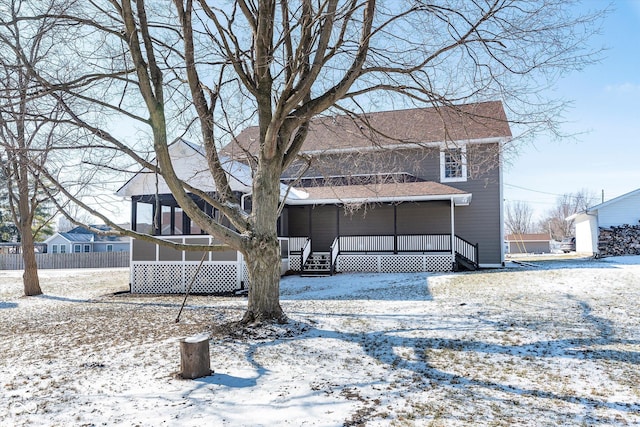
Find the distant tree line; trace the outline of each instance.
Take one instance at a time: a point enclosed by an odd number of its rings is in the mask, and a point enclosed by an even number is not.
[[[534,210],[528,202],[524,201],[519,201],[507,202],[505,206],[505,228],[508,234],[548,233],[552,239],[559,241],[566,237],[575,235],[575,224],[573,220],[566,220],[566,218],[578,212],[584,211],[598,202],[597,196],[592,192],[586,189],[582,189],[574,193],[565,193],[558,197],[554,206],[546,212],[542,219],[536,221],[534,218]]]

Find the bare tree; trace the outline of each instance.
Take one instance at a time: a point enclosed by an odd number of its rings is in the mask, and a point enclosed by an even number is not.
[[[597,203],[597,196],[592,192],[587,189],[583,189],[575,193],[566,193],[558,197],[556,202],[556,206],[552,208],[541,222],[540,228],[549,231],[552,238],[558,241],[565,237],[573,236],[575,233],[575,225],[574,220],[566,220],[566,218],[578,212],[584,211]]]
[[[584,49],[584,40],[592,33],[599,14],[578,15],[565,0],[516,1],[510,0],[469,2],[465,0],[433,2],[322,1],[239,0],[222,4],[198,0],[175,0],[171,3],[123,0],[87,1],[82,11],[58,15],[85,32],[85,36],[69,42],[68,47],[81,62],[62,81],[56,73],[29,64],[31,71],[63,107],[69,119],[102,140],[104,147],[124,153],[165,180],[181,209],[206,232],[217,237],[225,245],[205,247],[210,251],[231,247],[245,254],[251,285],[244,322],[286,320],[279,302],[280,257],[276,225],[281,206],[280,176],[297,159],[312,117],[334,110],[357,115],[378,103],[451,107],[469,101],[503,98],[511,118],[529,132],[545,127],[554,131],[560,103],[540,98],[542,91],[565,71],[577,70],[593,60],[593,52]],[[231,186],[218,150],[248,124],[258,124],[257,150],[248,153],[253,172],[251,213],[245,212]],[[185,134],[194,136],[204,147],[216,193],[213,197],[179,179],[169,158],[168,144]],[[126,119],[140,130],[147,129],[152,147],[123,137],[87,110],[74,107],[73,101],[90,102],[108,112],[111,123]],[[198,208],[188,193],[195,193],[224,214],[233,227],[226,227]],[[153,237],[121,229],[122,233],[145,239]],[[158,163],[150,162],[145,153],[150,147]],[[100,216],[108,225],[117,226],[105,215]]]
[[[505,223],[507,230],[510,234],[515,234],[519,235],[533,232],[533,210],[527,202],[521,201],[514,201],[506,204],[505,215]]]
[[[25,27],[18,17],[27,6],[21,0],[2,1],[0,7],[4,16],[0,30],[0,142],[0,163],[6,186],[8,210],[19,235],[24,266],[23,283],[25,296],[42,294],[38,276],[34,244],[35,237],[43,230],[50,230],[50,217],[44,207],[49,198],[37,170],[47,164],[56,134],[60,110],[56,104],[49,102],[35,92],[37,80],[30,70],[33,66],[39,66],[45,57],[52,55],[50,33],[56,29],[55,19],[37,19]],[[15,55],[11,46],[18,48],[22,55]]]

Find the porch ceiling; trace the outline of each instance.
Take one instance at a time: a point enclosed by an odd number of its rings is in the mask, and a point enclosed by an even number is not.
[[[472,194],[446,185],[431,181],[426,182],[394,183],[363,185],[355,185],[316,187],[306,187],[301,190],[309,194],[309,198],[298,200],[287,200],[287,204],[294,205],[339,204],[345,203],[406,202],[448,200],[452,200],[456,206],[465,206],[471,203]]]

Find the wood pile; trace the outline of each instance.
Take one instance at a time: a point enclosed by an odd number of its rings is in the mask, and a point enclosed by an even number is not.
[[[599,256],[639,255],[640,255],[640,225],[625,225],[621,226],[615,226],[608,228],[600,228],[599,233],[598,248]]]

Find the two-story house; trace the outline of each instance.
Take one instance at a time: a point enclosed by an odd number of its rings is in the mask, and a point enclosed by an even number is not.
[[[365,115],[323,117],[313,120],[301,153],[305,160],[291,166],[282,177],[283,196],[289,183],[296,189],[289,193],[279,224],[279,233],[288,248],[290,270],[307,272],[366,271],[448,271],[458,268],[497,267],[503,264],[503,237],[501,150],[512,136],[501,102],[483,102],[452,107],[422,108],[371,113]],[[131,180],[117,193],[133,199],[132,224],[139,222],[136,213],[142,205],[156,218],[156,234],[175,234],[171,230],[183,230],[184,234],[200,234],[199,230],[179,209],[163,184],[153,183],[153,188],[158,188],[163,215],[153,213],[157,202],[150,194],[152,176],[142,174]],[[232,188],[245,196],[246,209],[250,209],[251,172],[246,163],[246,154],[255,151],[258,128],[252,127],[244,130],[220,153],[228,158],[229,175],[233,177]],[[193,182],[198,182],[196,161],[200,158],[202,172],[206,170],[203,153],[196,145],[183,142],[173,148],[178,172]],[[140,262],[161,263],[194,261],[194,255],[176,254],[140,242]],[[240,262],[239,254],[212,254],[207,262]],[[245,278],[240,266],[228,276],[236,276],[241,284]],[[215,191],[213,184],[209,180],[201,183],[204,191]],[[132,267],[136,264],[136,241],[134,241]],[[140,273],[141,282],[156,274]],[[163,218],[171,218],[172,224],[159,224]],[[181,167],[180,158],[190,158]],[[237,285],[228,284],[225,291]]]

